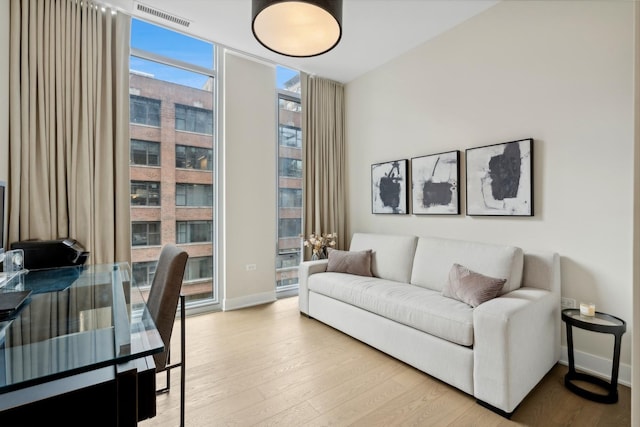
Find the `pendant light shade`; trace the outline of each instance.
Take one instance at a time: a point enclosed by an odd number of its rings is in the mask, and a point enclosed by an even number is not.
[[[327,52],[336,46],[341,38],[342,0],[252,0],[252,30],[257,40],[268,49],[280,54],[293,57],[307,57],[316,56]]]

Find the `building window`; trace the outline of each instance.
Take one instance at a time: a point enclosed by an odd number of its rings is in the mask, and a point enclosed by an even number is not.
[[[132,246],[142,246],[161,245],[161,224],[158,220],[157,222],[132,222]]]
[[[279,176],[284,177],[302,178],[302,160],[293,158],[279,157]]]
[[[130,163],[133,165],[160,166],[160,144],[157,142],[148,141],[132,139],[130,144],[131,148],[130,153]]]
[[[131,206],[160,206],[160,183],[152,181],[131,181]]]
[[[301,218],[279,218],[279,230],[278,237],[280,238],[293,237],[299,237],[302,231],[301,225],[302,223]]]
[[[176,186],[176,206],[185,206],[206,207],[213,206],[213,192],[212,185],[208,184],[192,184],[178,183]]]
[[[212,242],[213,230],[212,231],[213,221],[177,221],[177,243],[182,244],[189,243]]]
[[[301,208],[303,203],[302,198],[302,189],[290,188],[279,188],[279,207],[284,208]]]
[[[302,148],[302,130],[297,127],[286,125],[279,125],[279,144],[285,147]]]
[[[176,145],[176,168],[185,168],[211,171],[213,168],[213,150],[211,149],[190,146]]]
[[[198,257],[188,258],[185,270],[184,281],[186,282],[190,281],[194,281],[206,279],[211,279],[213,272],[213,256],[206,256],[204,257]]]
[[[276,269],[291,268],[297,268],[300,263],[300,254],[299,250],[291,253],[282,253],[278,254],[276,261]]]
[[[160,100],[134,95],[130,95],[130,119],[131,123],[160,127],[160,110],[161,102]]]
[[[178,130],[211,135],[213,134],[213,111],[197,107],[178,104],[175,104],[175,129]]]
[[[295,278],[278,279],[276,282],[276,287],[278,288],[282,288],[297,285],[299,281],[297,277],[293,277]]]
[[[156,269],[157,261],[151,261],[147,262],[136,262],[132,263],[132,272],[135,284],[135,285],[140,287],[151,286]]]

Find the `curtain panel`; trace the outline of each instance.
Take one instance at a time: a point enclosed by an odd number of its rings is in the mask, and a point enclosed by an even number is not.
[[[306,238],[312,233],[337,233],[336,248],[346,249],[349,241],[346,235],[346,184],[345,162],[346,164],[344,89],[343,85],[326,79],[313,77],[301,72],[302,95],[303,164],[304,224],[303,230]],[[305,254],[306,260],[310,255],[310,249]]]
[[[10,181],[9,242],[30,239],[76,238],[91,253],[89,263],[130,262],[129,168],[129,107],[128,82],[130,17],[87,0],[10,0],[10,130],[9,159]]]

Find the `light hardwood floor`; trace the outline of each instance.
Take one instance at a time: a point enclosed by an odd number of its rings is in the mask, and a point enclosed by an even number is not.
[[[576,396],[563,387],[563,377],[568,368],[558,364],[524,401],[509,421],[478,405],[472,397],[315,320],[300,315],[295,297],[279,300],[274,303],[242,310],[206,314],[187,318],[186,426],[348,426],[587,426],[630,426],[630,388],[619,386],[620,401],[613,405],[598,404]],[[179,372],[172,375],[172,391],[157,398],[158,413],[155,418],[142,422],[141,426],[178,426]],[[179,338],[179,328],[174,328],[174,348]],[[165,378],[158,375],[159,384]]]

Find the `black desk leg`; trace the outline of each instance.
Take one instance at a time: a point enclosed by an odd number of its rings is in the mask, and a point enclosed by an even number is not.
[[[116,393],[118,426],[133,426],[137,425],[138,418],[137,409],[138,392],[137,371],[131,362],[122,364],[116,366]]]

